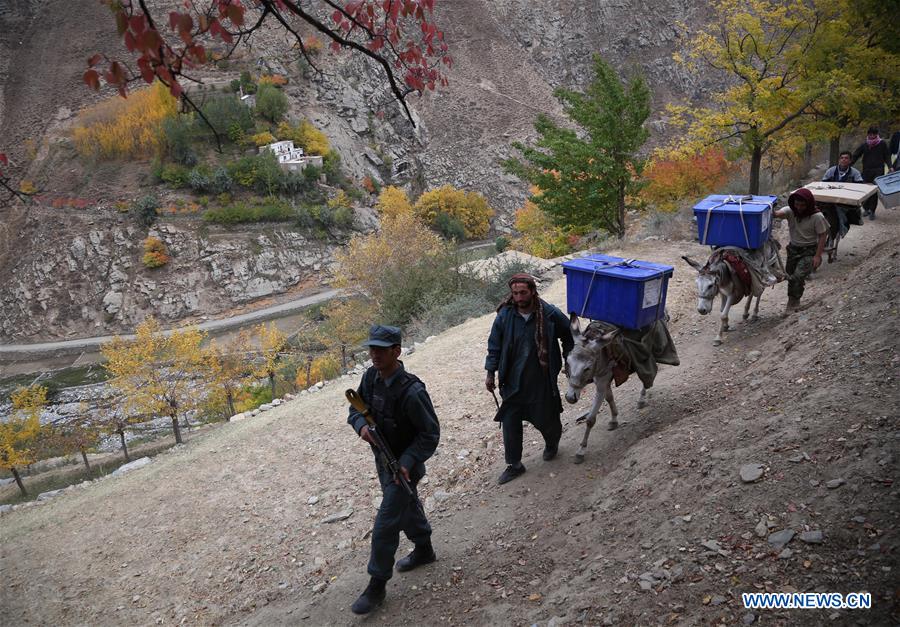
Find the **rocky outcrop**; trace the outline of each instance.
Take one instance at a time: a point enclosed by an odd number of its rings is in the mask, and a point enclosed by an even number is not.
[[[278,295],[296,287],[315,288],[330,277],[334,249],[343,239],[318,240],[288,223],[230,231],[203,225],[193,219],[158,223],[149,233],[165,242],[172,260],[162,268],[148,269],[142,263],[142,240],[149,234],[125,218],[111,217],[101,212],[66,215],[67,227],[51,234],[45,223],[60,216],[42,215],[39,210],[31,214],[21,239],[28,244],[19,248],[24,252],[9,261],[9,279],[0,283],[0,339],[21,342],[30,339],[128,331],[150,314],[167,324],[190,317],[215,314],[258,299]]]

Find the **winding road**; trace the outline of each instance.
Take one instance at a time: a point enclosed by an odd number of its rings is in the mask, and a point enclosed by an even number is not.
[[[196,325],[200,330],[216,333],[238,328],[251,323],[277,318],[294,313],[307,307],[335,298],[341,294],[341,290],[330,289],[318,293],[255,311],[226,318],[207,321]],[[112,335],[51,342],[0,345],[0,362],[28,358],[65,355],[99,350],[101,345],[113,339]],[[133,339],[134,335],[122,335],[126,339]],[[169,329],[163,333],[171,333],[173,329]]]

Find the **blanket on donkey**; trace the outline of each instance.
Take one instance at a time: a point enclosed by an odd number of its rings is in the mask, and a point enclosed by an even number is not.
[[[711,255],[706,265],[710,266],[720,259],[728,263],[734,276],[740,279],[754,296],[759,297],[765,288],[774,285],[784,279],[786,275],[780,255],[780,243],[773,238],[769,238],[762,247],[757,249],[748,249],[731,246],[717,248]],[[733,262],[735,257],[743,264],[743,268]],[[749,275],[749,284],[747,279]]]
[[[657,321],[639,330],[631,330],[600,321],[592,321],[584,334],[589,337],[594,335],[598,337],[615,329],[620,331],[606,349],[613,362],[613,375],[617,387],[626,381],[631,373],[636,373],[646,389],[652,388],[658,369],[658,363],[676,366],[681,365],[675,346],[664,320]]]

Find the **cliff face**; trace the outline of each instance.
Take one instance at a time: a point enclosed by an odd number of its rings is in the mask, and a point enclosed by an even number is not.
[[[163,241],[171,257],[169,265],[148,270],[142,263],[142,240],[149,233],[126,220],[100,212],[86,212],[69,220],[65,230],[51,234],[42,224],[53,218],[45,213],[29,216],[20,237],[22,248],[33,251],[11,262],[13,271],[0,288],[0,339],[26,341],[46,338],[104,334],[131,330],[150,313],[161,319],[166,327],[188,317],[196,320],[211,313],[227,311],[258,299],[286,292],[317,289],[329,275],[333,254],[341,239],[316,239],[289,225],[229,230],[197,225],[196,220],[163,221],[148,232]]]
[[[4,78],[0,116],[4,150],[22,164],[32,163],[28,173],[48,194],[90,198],[88,208],[31,208],[25,212],[0,207],[0,306],[0,338],[20,340],[99,334],[128,329],[148,313],[172,322],[189,316],[220,314],[235,305],[327,279],[333,244],[313,241],[292,228],[223,232],[214,237],[203,234],[199,222],[161,220],[158,233],[176,254],[172,264],[153,273],[142,269],[138,247],[147,233],[115,213],[113,202],[141,197],[146,178],[135,173],[147,165],[127,164],[129,168],[84,168],[63,148],[75,111],[99,98],[80,83],[85,59],[99,48],[116,55],[114,24],[104,8],[90,1],[33,3],[17,0],[0,13],[4,34],[0,38],[0,76]],[[684,0],[594,0],[564,3],[553,0],[449,0],[436,4],[454,60],[449,87],[408,100],[417,126],[410,123],[383,84],[379,68],[355,56],[322,54],[317,61],[318,71],[306,65],[278,31],[259,32],[226,68],[198,74],[206,84],[224,85],[245,68],[287,75],[290,116],[309,118],[328,135],[351,177],[404,186],[414,194],[445,183],[484,193],[498,210],[495,228],[509,230],[515,209],[522,205],[526,186],[503,172],[498,163],[510,155],[510,143],[534,138],[533,122],[538,112],[565,121],[552,91],[558,87],[584,88],[591,79],[592,56],[598,53],[623,72],[642,71],[653,89],[652,144],[664,141],[663,106],[674,99],[702,97],[704,85],[692,82],[670,58],[680,45],[675,21],[698,25],[705,20],[705,6]]]

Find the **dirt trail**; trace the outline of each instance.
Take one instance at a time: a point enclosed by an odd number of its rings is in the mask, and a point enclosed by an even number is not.
[[[494,484],[503,466],[501,437],[493,421],[493,400],[482,388],[483,360],[491,316],[473,319],[438,336],[404,360],[427,383],[442,423],[442,442],[422,491],[434,527],[438,563],[391,580],[387,605],[364,621],[349,614],[349,606],[366,582],[367,536],[379,493],[370,454],[348,429],[342,391],[356,380],[339,381],[264,414],[192,440],[128,476],[73,489],[46,504],[4,515],[1,569],[6,586],[1,608],[12,624],[357,624],[548,624],[741,624],[752,619],[767,624],[887,624],[898,617],[893,587],[897,568],[897,395],[900,214],[884,211],[876,222],[851,230],[838,263],[824,266],[809,285],[803,312],[784,318],[785,286],[765,294],[759,323],[741,324],[737,311],[724,345],[712,347],[715,319],[699,317],[694,308],[693,273],[679,258],[682,253],[702,258],[705,249],[688,242],[643,242],[621,254],[676,266],[668,303],[682,367],[661,367],[649,408],[636,410],[637,381],[616,390],[622,425],[616,432],[594,429],[585,465],[570,463],[582,430],[572,424],[593,396],[565,409],[560,459],[544,464],[537,432],[526,431],[525,476],[503,487]],[[746,611],[740,604],[741,591],[872,591],[874,607],[868,611]],[[742,484],[737,471],[746,463],[763,463],[767,472],[757,484]],[[547,300],[564,305],[564,282],[559,271],[542,293]],[[768,543],[766,535],[786,528],[798,532],[785,551]],[[807,530],[822,530],[824,544],[810,544],[798,539]],[[345,520],[326,524],[327,516],[353,510]],[[826,481],[844,481],[832,490]]]

